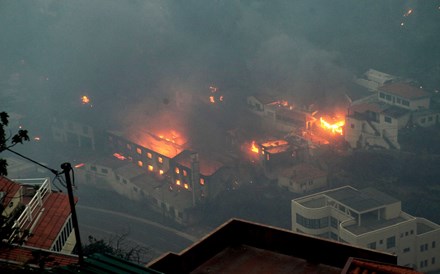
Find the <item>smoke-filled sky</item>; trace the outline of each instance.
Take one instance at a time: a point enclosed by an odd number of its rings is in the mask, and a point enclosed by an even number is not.
[[[280,0],[263,1],[257,0],[184,0],[33,0],[0,0],[0,72],[2,85],[8,87],[12,74],[19,73],[20,88],[19,95],[29,99],[30,104],[38,101],[49,108],[63,101],[77,100],[83,94],[88,94],[97,105],[125,109],[135,101],[138,107],[145,104],[153,106],[172,100],[176,92],[191,93],[208,92],[209,85],[217,85],[230,99],[240,100],[246,95],[262,92],[280,93],[299,99],[304,105],[329,98],[355,75],[373,68],[392,74],[416,79],[432,89],[440,88],[440,1],[405,1],[385,0],[381,1],[319,0],[300,1]],[[405,16],[411,8],[413,13]]]

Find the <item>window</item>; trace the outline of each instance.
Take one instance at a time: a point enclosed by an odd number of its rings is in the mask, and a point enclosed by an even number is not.
[[[391,117],[387,116],[385,116],[384,120],[386,121],[384,122],[391,123],[392,123],[392,121]]]
[[[102,168],[101,171],[103,174],[107,174],[108,172],[109,171],[105,168]]]
[[[152,155],[149,151],[147,154],[147,158],[152,159]]]
[[[402,105],[407,106],[409,106],[409,101],[405,100],[402,100]]]
[[[330,217],[331,226],[334,228],[337,228],[338,224],[338,220],[336,218],[332,217]]]
[[[385,94],[381,92],[379,94],[380,99],[381,98],[385,98]]]
[[[187,171],[185,170],[183,170],[183,175],[186,176],[187,176]]]
[[[200,185],[204,185],[205,183],[205,182],[204,178],[200,178]]]
[[[160,176],[161,175],[165,174],[164,173],[164,172],[161,168],[159,171]]]
[[[162,157],[158,157],[158,161],[159,163],[163,163],[163,158]]]
[[[376,242],[371,242],[373,243],[369,243],[367,246],[367,248],[374,249],[376,249]]]
[[[126,144],[127,149],[131,150],[132,148],[131,144]]]
[[[185,182],[184,187],[185,189],[189,189],[189,185],[186,183]]]
[[[433,241],[432,244],[432,248],[435,248],[436,246],[436,241]]]
[[[328,217],[324,217],[319,219],[312,219],[306,218],[299,214],[296,214],[296,219],[297,223],[307,228],[314,229],[316,229],[328,227]]]
[[[429,122],[432,122],[433,121],[433,117],[431,116],[429,116],[428,119]]]
[[[402,104],[401,103],[402,100],[399,98],[396,99],[396,100],[398,104]]]
[[[136,152],[139,154],[142,154],[142,150],[140,148],[136,148]]]
[[[94,171],[98,171],[97,170],[96,166],[92,166],[91,165],[90,170]]]
[[[353,130],[355,128],[355,124],[352,123],[350,126]]]
[[[175,168],[175,173],[178,174],[180,173],[180,171],[178,167]]]
[[[148,165],[148,169],[149,171],[153,171],[154,169],[152,165]]]
[[[435,257],[432,257],[431,262],[432,265],[436,264],[435,263]]]
[[[178,178],[176,181],[176,185],[180,186],[181,184],[181,182]]]
[[[387,239],[387,249],[392,248],[396,246],[396,240],[395,236],[393,236],[388,238]]]
[[[379,243],[380,244],[382,245],[383,244],[383,240],[380,240]]]
[[[141,167],[143,166],[143,162],[142,161],[138,161],[138,166]]]
[[[389,101],[391,101],[391,95],[385,95],[385,99]]]
[[[410,252],[410,248],[408,247],[403,249],[403,253],[407,253]]]

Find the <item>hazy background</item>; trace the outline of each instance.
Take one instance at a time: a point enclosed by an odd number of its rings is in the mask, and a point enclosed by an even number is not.
[[[163,0],[34,0],[0,0],[0,75],[3,86],[11,81],[11,74],[18,73],[19,81],[16,95],[24,97],[29,104],[39,104],[44,109],[52,109],[77,99],[84,94],[90,96],[96,105],[100,105],[116,114],[121,107],[124,111],[135,103],[156,105],[172,99],[175,92],[202,92],[213,84],[221,88],[232,102],[252,93],[272,91],[281,92],[295,97],[305,104],[314,103],[318,98],[323,103],[355,74],[360,74],[371,67],[392,74],[416,79],[429,89],[440,89],[440,1],[327,1],[245,0],[241,1]],[[410,9],[414,10],[408,17],[403,15]]]

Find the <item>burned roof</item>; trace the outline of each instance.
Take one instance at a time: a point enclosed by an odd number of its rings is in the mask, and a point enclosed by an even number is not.
[[[410,99],[416,99],[428,97],[430,96],[430,93],[429,93],[418,87],[413,86],[407,83],[397,82],[399,83],[393,83],[382,86],[378,89],[381,91],[395,95],[403,98]]]
[[[398,200],[384,193],[379,191],[372,188],[367,188],[362,190],[358,190],[348,186],[328,191],[323,194],[327,196],[350,208],[359,212],[362,212],[392,204],[398,202]]]
[[[207,155],[198,153],[197,152],[198,156],[199,163],[200,173],[201,174],[205,176],[210,176],[217,172],[222,166],[223,168],[223,164],[213,159]],[[192,157],[195,153],[189,150],[185,150],[174,158],[175,162],[179,164],[190,169],[192,169]]]
[[[296,180],[300,181],[302,180],[320,178],[327,176],[327,172],[313,165],[306,163],[302,163],[295,166],[284,169],[281,173],[281,177],[282,176]]]

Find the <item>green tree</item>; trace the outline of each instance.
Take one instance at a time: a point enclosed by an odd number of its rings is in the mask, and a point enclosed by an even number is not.
[[[28,131],[21,129],[15,134],[13,136],[11,132],[7,136],[6,128],[9,123],[9,115],[5,112],[1,112],[0,115],[0,153],[6,150],[8,150],[12,147],[20,143],[21,145],[25,141],[29,141]],[[4,158],[0,158],[0,176],[7,176],[7,162]]]

